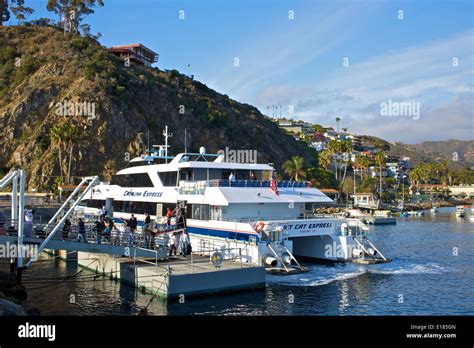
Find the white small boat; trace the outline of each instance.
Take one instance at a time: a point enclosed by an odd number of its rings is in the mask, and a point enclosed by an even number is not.
[[[465,215],[465,207],[463,206],[457,206],[456,209],[455,213],[457,217],[464,217]]]
[[[438,207],[434,206],[430,209],[430,211],[431,213],[436,214],[438,211]]]
[[[415,216],[420,216],[424,215],[424,212],[422,211],[410,211],[409,210],[408,215]]]

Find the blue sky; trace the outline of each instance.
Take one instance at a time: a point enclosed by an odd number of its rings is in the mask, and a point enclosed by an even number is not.
[[[341,125],[358,134],[372,134],[389,140],[413,143],[425,140],[474,139],[473,87],[474,83],[474,57],[473,0],[370,1],[265,0],[104,0],[105,6],[84,20],[92,26],[92,32],[102,34],[101,43],[107,46],[136,42],[142,43],[161,54],[157,67],[164,69],[176,69],[239,101],[254,105],[266,114],[268,109],[272,115],[272,105],[282,105],[282,115],[326,125],[334,125],[334,117],[339,116],[342,120]],[[380,115],[380,104],[388,101],[420,103],[420,117],[389,117]],[[29,19],[55,15],[45,10],[46,0],[26,0],[36,11]],[[180,11],[184,11],[185,19],[179,19]],[[343,66],[344,58],[348,58],[349,66]],[[289,11],[293,11],[295,18],[289,19]],[[239,66],[234,66],[235,58],[239,59]],[[399,11],[403,11],[403,19],[399,19]],[[453,66],[453,59],[457,60],[457,66]]]

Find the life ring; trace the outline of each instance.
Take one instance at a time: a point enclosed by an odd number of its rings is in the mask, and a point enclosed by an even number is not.
[[[261,221],[260,221],[255,225],[255,230],[258,232],[262,231],[265,227],[265,222]]]
[[[218,268],[222,265],[223,257],[222,253],[215,251],[217,252],[212,253],[210,257],[210,260],[213,266],[217,268]]]

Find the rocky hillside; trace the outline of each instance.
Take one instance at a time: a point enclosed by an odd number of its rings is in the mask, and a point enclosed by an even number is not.
[[[453,160],[454,159],[463,164],[470,167],[474,166],[474,140],[469,141],[451,140],[447,140],[445,141],[426,141],[418,143],[414,145],[407,145],[411,148],[417,151],[422,152],[428,152],[439,156],[440,158]]]
[[[400,157],[405,156],[410,157],[415,165],[422,162],[446,160],[449,166],[454,169],[459,169],[466,165],[470,167],[474,165],[474,141],[446,140],[448,141],[427,141],[414,144],[406,144],[398,142],[389,142],[379,138],[371,136],[362,136],[363,144],[368,145],[373,145],[385,151],[389,154]]]
[[[53,27],[18,26],[0,28],[0,169],[4,172],[17,165],[27,170],[30,188],[44,189],[51,181],[50,176],[60,175],[59,157],[61,153],[61,169],[65,176],[70,162],[71,176],[98,174],[106,180],[117,170],[125,166],[129,155],[133,157],[143,150],[149,132],[150,144],[163,144],[162,129],[166,124],[174,134],[170,144],[175,153],[184,150],[184,129],[188,129],[188,150],[197,151],[200,146],[205,146],[210,153],[225,148],[258,150],[258,162],[273,162],[279,171],[284,161],[297,154],[310,161],[311,157],[305,145],[279,130],[275,124],[267,119],[253,106],[239,103],[174,70],[170,71],[134,66],[126,67],[122,61],[110,54],[94,40],[64,33]]]

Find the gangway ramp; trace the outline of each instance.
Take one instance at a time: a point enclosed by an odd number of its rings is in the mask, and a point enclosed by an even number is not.
[[[44,249],[55,250],[62,250],[70,252],[76,252],[74,251],[113,255],[116,256],[123,256],[149,258],[156,259],[154,258],[163,259],[167,258],[167,251],[165,248],[159,249],[147,249],[138,247],[107,244],[87,243],[72,241],[64,241],[55,239],[51,239],[44,245]],[[0,245],[14,245],[19,241],[17,236],[0,235]],[[45,239],[33,237],[23,237],[23,243],[25,246],[32,245],[39,245],[45,241]]]

